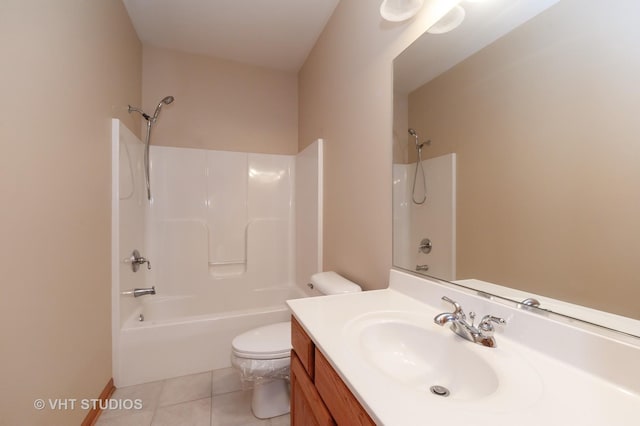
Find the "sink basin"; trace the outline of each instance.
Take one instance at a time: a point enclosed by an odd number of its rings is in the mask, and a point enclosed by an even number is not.
[[[468,400],[488,396],[498,389],[498,378],[492,367],[484,360],[468,348],[460,338],[450,332],[446,334],[440,330],[434,331],[401,321],[386,321],[372,324],[362,329],[359,341],[364,359],[382,372],[406,385],[428,393],[433,385],[444,387],[450,392],[449,398]]]
[[[354,365],[366,375],[375,376],[386,382],[391,393],[395,389],[417,396],[422,395],[444,403],[460,403],[483,406],[489,401],[512,408],[526,406],[538,400],[542,391],[542,382],[537,371],[518,354],[517,345],[497,336],[499,347],[489,348],[464,340],[446,327],[441,327],[433,323],[433,316],[398,311],[379,311],[362,315],[348,322],[343,329],[343,345],[348,345]],[[445,395],[441,395],[443,387],[449,392]]]

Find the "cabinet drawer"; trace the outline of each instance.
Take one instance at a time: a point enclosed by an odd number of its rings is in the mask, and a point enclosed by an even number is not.
[[[291,322],[291,340],[293,349],[296,353],[302,365],[311,379],[313,380],[314,376],[314,344],[296,319],[292,315]]]
[[[302,365],[300,360],[293,351],[291,357],[291,387],[292,391],[291,400],[291,422],[292,426],[336,426],[332,417]]]
[[[338,425],[352,426],[361,425],[376,425],[323,355],[315,348],[315,385],[321,397]]]

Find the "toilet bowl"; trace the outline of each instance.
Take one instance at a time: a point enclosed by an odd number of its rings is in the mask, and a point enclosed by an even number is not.
[[[274,417],[285,414],[289,411],[289,398],[288,379],[290,362],[291,340],[291,323],[287,321],[260,327],[239,335],[232,341],[232,364],[240,373],[243,380],[253,382],[252,409],[255,416],[262,419]]]
[[[233,367],[239,371],[243,380],[253,382],[252,407],[253,414],[257,417],[263,419],[284,415],[290,411],[289,394],[289,377],[291,342],[291,323],[287,321],[264,326],[246,332],[235,337],[232,342],[232,354],[231,359]],[[322,272],[311,277],[311,284],[322,295],[349,293],[362,291],[360,286],[340,276],[334,272]]]

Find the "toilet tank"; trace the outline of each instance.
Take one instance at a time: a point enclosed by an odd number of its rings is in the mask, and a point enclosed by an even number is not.
[[[362,291],[361,287],[357,284],[332,271],[323,272],[317,273],[311,276],[311,284],[313,285],[313,289],[323,295],[329,295],[358,292]]]

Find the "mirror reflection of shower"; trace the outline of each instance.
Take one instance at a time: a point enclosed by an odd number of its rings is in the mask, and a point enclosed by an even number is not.
[[[425,144],[430,145],[432,141],[428,140],[426,142],[420,143],[417,133],[412,127],[408,129],[409,134],[415,138],[415,145],[417,152],[417,160],[415,169],[413,182],[412,189],[412,201],[416,204],[421,205],[425,203],[427,198],[427,192],[426,179],[421,157],[422,149]],[[418,169],[420,169],[422,177],[423,187],[423,192],[421,201],[416,199],[416,184],[418,173]]]
[[[151,200],[150,178],[149,167],[149,151],[151,131],[152,125],[158,120],[159,114],[163,105],[167,105],[173,102],[175,98],[172,96],[165,96],[158,104],[152,117],[139,108],[128,105],[128,113],[137,112],[146,120],[146,133],[144,159],[145,178],[148,200]]]

